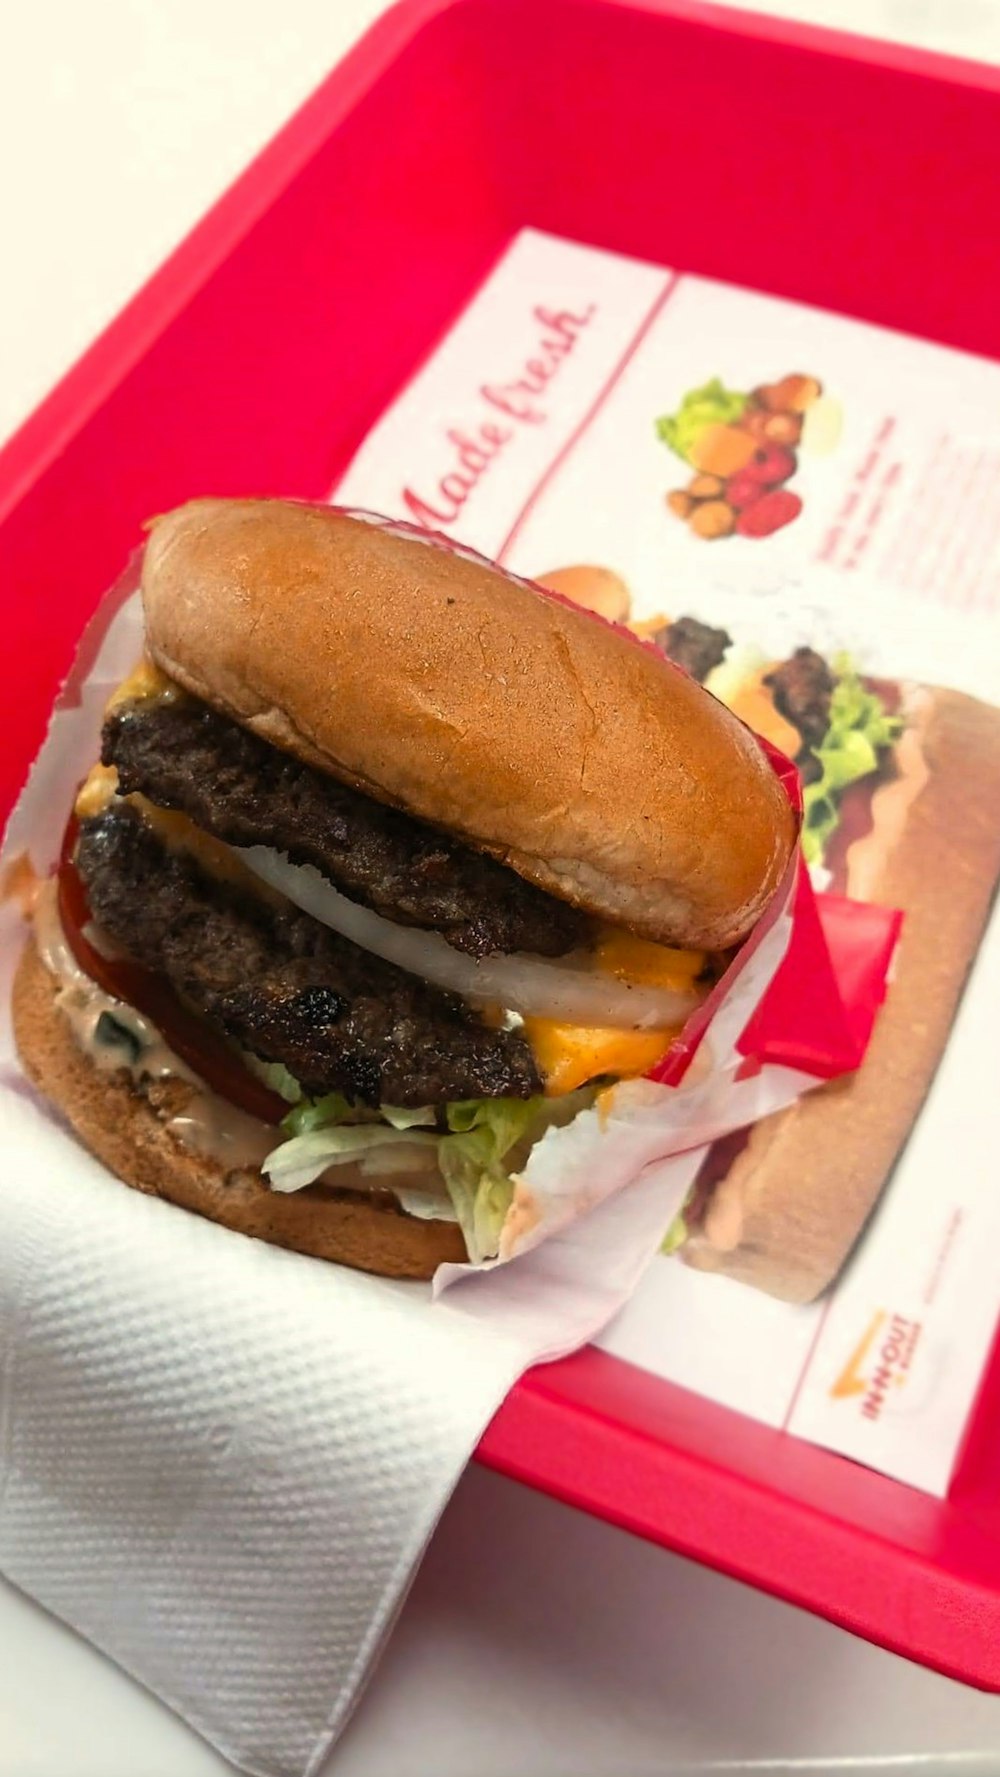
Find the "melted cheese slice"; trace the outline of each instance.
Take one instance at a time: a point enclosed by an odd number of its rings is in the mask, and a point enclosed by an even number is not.
[[[204,871],[214,877],[240,886],[257,896],[272,900],[278,899],[228,846],[200,828],[184,812],[162,809],[138,792],[120,798],[135,810],[168,849],[185,851],[192,855]],[[75,801],[75,813],[81,821],[98,816],[118,795],[118,776],[115,768],[95,763],[81,787]]]
[[[127,705],[160,701],[172,701],[181,694],[180,689],[144,654],[133,671],[118,685],[105,706],[105,716]],[[116,767],[95,763],[78,791],[74,807],[79,820],[93,818],[101,813],[118,793],[118,779]]]
[[[105,713],[109,714],[127,704],[158,701],[172,701],[182,694],[180,688],[161,671],[147,656],[143,655],[137,665],[113,693],[106,706]]]
[[[616,1028],[572,1026],[541,1018],[525,1018],[523,1028],[550,1097],[569,1092],[604,1074],[619,1078],[643,1076],[656,1064],[682,1027],[678,1025],[651,1031],[629,1031]],[[703,952],[677,950],[641,939],[608,927],[595,946],[595,967],[622,980],[689,992],[706,965]]]
[[[523,1029],[545,1084],[546,1096],[556,1096],[570,1092],[598,1077],[608,1075],[618,1078],[642,1076],[656,1064],[679,1031],[680,1026],[665,1030],[636,1032],[617,1029],[570,1026],[539,1018],[525,1018]]]
[[[703,952],[677,949],[636,937],[622,930],[606,926],[600,934],[595,950],[595,966],[601,972],[615,976],[619,980],[663,988],[679,992],[688,992],[704,970],[706,958]]]
[[[75,815],[81,820],[89,819],[101,814],[118,793],[118,777],[116,768],[97,763],[91,769],[78,792],[74,807]]]
[[[183,813],[160,808],[138,792],[121,798],[137,811],[167,848],[189,852],[207,873],[219,879],[238,884],[258,895],[263,892],[263,886],[228,846],[208,834]],[[185,694],[144,654],[138,664],[114,691],[105,708],[106,715],[131,704],[172,701]],[[119,794],[117,768],[97,763],[91,769],[76,795],[75,814],[82,820],[98,816]]]
[[[273,901],[282,899],[256,876],[231,848],[202,829],[181,811],[163,809],[138,792],[123,798],[138,812],[166,849],[186,852],[193,857],[206,874],[244,888],[257,897]]]

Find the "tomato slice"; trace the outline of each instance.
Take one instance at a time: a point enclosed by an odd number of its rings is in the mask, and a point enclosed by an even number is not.
[[[178,1057],[211,1088],[240,1109],[265,1122],[277,1125],[286,1114],[290,1106],[245,1067],[221,1036],[189,1011],[164,976],[127,960],[107,959],[89,943],[83,930],[90,918],[85,888],[73,861],[79,822],[72,814],[64,836],[57,876],[57,904],[65,936],[79,966],[105,992],[124,1001],[149,1018]]]

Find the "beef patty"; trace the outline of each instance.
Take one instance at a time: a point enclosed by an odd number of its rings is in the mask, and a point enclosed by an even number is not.
[[[475,956],[522,951],[551,956],[567,953],[585,940],[587,917],[522,880],[516,873],[413,818],[370,799],[283,752],[190,696],[172,700],[126,705],[107,718],[102,739],[102,761],[117,768],[122,792],[140,791],[161,807],[181,810],[204,829],[232,845],[266,844],[287,853],[294,862],[312,864],[351,898],[396,921],[436,930],[453,946]]]
[[[189,1005],[242,1047],[267,1061],[284,1063],[311,1097],[335,1090],[373,1105],[417,1106],[475,1097],[530,1096],[542,1088],[530,1047],[518,1034],[488,1028],[464,1002],[369,954],[285,902],[272,901],[209,876],[186,851],[167,848],[133,808],[116,801],[81,825],[75,858],[94,920],[131,959],[165,975]]]

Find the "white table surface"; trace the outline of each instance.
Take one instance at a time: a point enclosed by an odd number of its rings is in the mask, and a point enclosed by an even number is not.
[[[338,1777],[571,1777],[626,1777],[705,1770],[1000,1773],[1000,1698],[980,1696],[874,1649],[814,1619],[473,1468],[448,1509],[372,1686],[330,1762]],[[382,7],[379,0],[8,0],[0,8],[0,439],[19,421]],[[165,1709],[77,1637],[0,1581],[0,1777],[208,1777],[229,1768]],[[1000,0],[780,0],[770,10],[1000,62]]]

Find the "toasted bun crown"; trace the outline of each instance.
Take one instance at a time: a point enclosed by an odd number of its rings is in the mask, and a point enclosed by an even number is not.
[[[274,501],[198,500],[158,520],[146,546],[143,586],[150,652],[163,670],[188,690],[267,739],[374,797],[448,830],[556,896],[661,942],[721,948],[742,938],[755,923],[783,874],[796,833],[787,800],[754,736],[725,708],[667,660],[628,635],[467,555],[412,533],[329,509]]]

